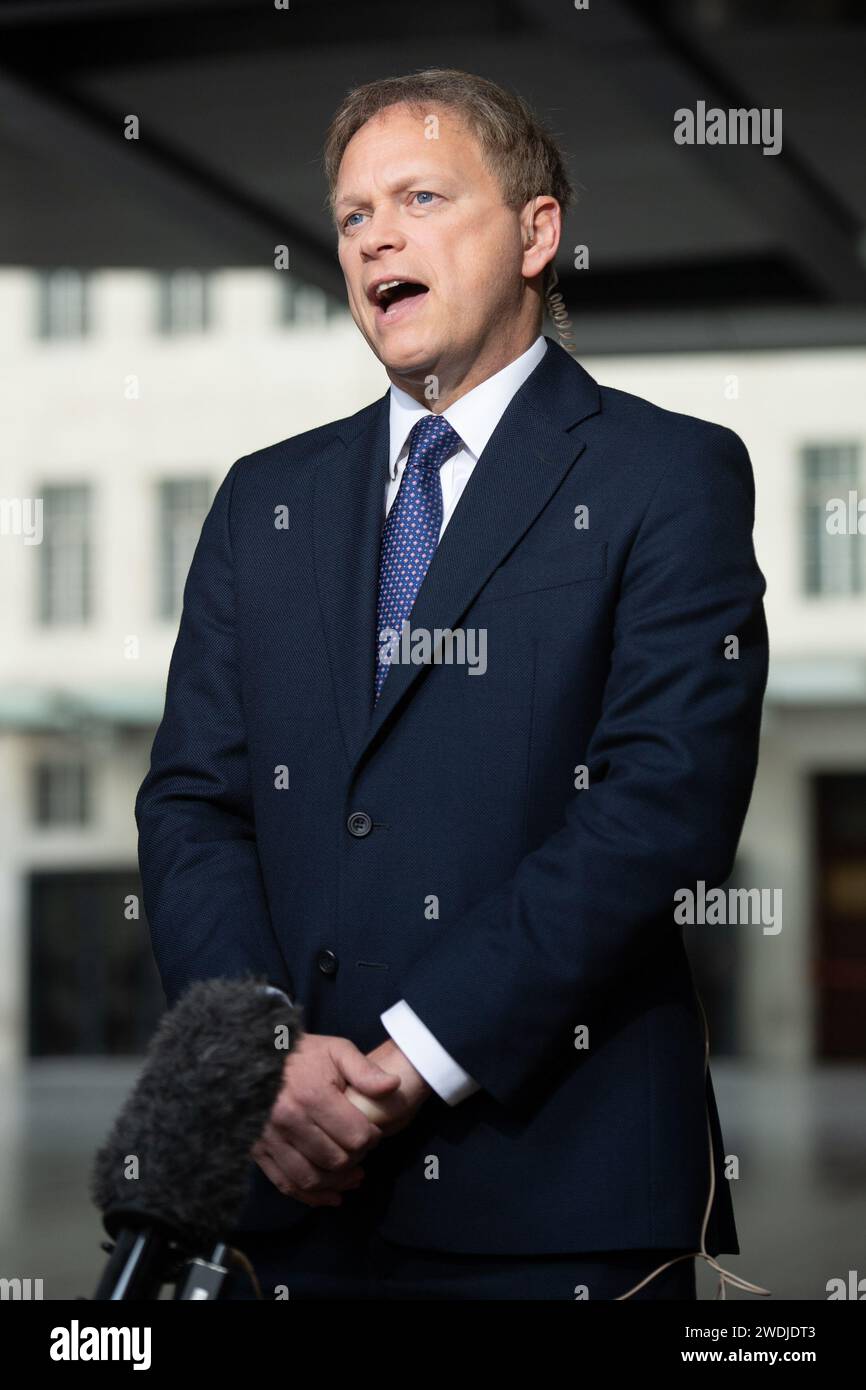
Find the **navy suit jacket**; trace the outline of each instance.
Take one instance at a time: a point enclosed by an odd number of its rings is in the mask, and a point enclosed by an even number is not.
[[[487,672],[452,664],[394,665],[373,707],[378,560],[388,462],[389,394],[354,415],[238,459],[219,487],[190,566],[162,721],[136,805],[145,911],[168,1003],[198,978],[254,974],[283,987],[304,1007],[308,1031],[347,1037],[367,1052],[386,1038],[379,1014],[402,997],[483,1089],[453,1108],[433,1094],[407,1129],[380,1144],[366,1160],[381,1196],[380,1233],[399,1242],[458,1252],[536,1253],[698,1245],[710,1182],[709,1119],[717,1185],[706,1241],[710,1254],[739,1251],[711,1078],[705,1082],[703,1029],[674,903],[676,889],[720,884],[730,873],[755,774],[768,653],[761,573],[752,547],[754,484],[747,450],[734,432],[601,386],[550,338],[546,354],[503,413],[433,557],[412,613],[411,629],[486,628]],[[311,1209],[279,1193],[253,1163],[241,1229],[290,1228]],[[369,816],[368,834],[349,831],[354,813]],[[575,789],[578,767],[586,766],[589,786]],[[574,1046],[584,1024],[590,1045]]]

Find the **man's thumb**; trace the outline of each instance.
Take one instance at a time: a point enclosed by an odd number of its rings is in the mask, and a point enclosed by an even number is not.
[[[400,1086],[400,1078],[394,1073],[388,1072],[370,1060],[356,1049],[341,1058],[342,1070],[347,1081],[359,1091],[368,1095],[377,1095],[392,1091]]]

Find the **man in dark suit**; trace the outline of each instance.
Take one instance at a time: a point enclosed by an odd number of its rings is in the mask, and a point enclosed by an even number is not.
[[[283,1090],[251,1162],[249,1201],[234,1239],[251,1255],[266,1295],[490,1298],[694,1298],[694,1253],[739,1252],[699,1003],[674,912],[674,893],[729,875],[755,774],[767,651],[762,578],[752,547],[754,485],[747,450],[733,432],[601,386],[541,329],[543,299],[571,191],[557,145],[520,99],[471,74],[432,71],[361,87],[346,98],[327,135],[326,168],[351,314],[392,381],[386,396],[358,413],[237,460],[219,488],[191,564],[162,721],[136,805],[146,912],[169,1004],[196,978],[255,974],[304,1006],[305,1032],[285,1062]]]

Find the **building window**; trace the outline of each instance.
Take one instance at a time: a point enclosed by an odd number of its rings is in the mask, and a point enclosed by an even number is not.
[[[55,340],[77,339],[86,335],[89,330],[89,289],[87,277],[77,269],[56,269],[38,274],[38,333],[41,338]]]
[[[866,591],[866,541],[858,532],[856,522],[856,497],[861,496],[864,479],[862,452],[859,444],[851,442],[805,446],[802,451],[804,542],[804,589],[807,594],[827,596],[853,595]],[[828,502],[833,502],[847,514],[849,510],[849,496],[855,494],[855,525],[839,527],[838,520],[829,527]]]
[[[34,790],[33,817],[36,824],[43,827],[82,826],[89,823],[91,816],[91,799],[88,767],[82,761],[63,761],[40,762],[34,769]]]
[[[91,561],[90,516],[91,488],[86,485],[49,486],[42,488],[43,510],[43,540],[40,549],[39,617],[41,622],[49,624],[78,623],[86,621],[91,616]]]
[[[211,499],[211,486],[209,478],[197,478],[165,480],[159,485],[159,585],[158,609],[160,618],[171,619],[178,617],[181,611],[184,585],[194,552]]]
[[[284,325],[310,326],[323,323],[344,313],[344,306],[338,299],[315,286],[303,282],[286,271],[280,271],[279,321]]]
[[[209,326],[211,317],[211,289],[209,277],[198,271],[179,270],[159,276],[158,323],[160,332],[173,335],[178,334],[202,332]]]

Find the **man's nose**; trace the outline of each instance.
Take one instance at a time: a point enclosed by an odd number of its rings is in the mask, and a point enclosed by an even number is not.
[[[401,249],[406,240],[401,234],[393,215],[385,209],[370,215],[361,233],[361,253],[368,257],[376,257],[387,251]]]

